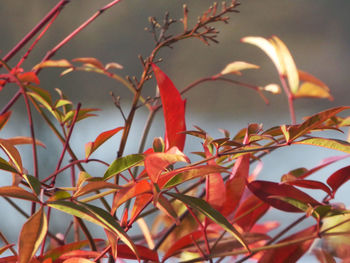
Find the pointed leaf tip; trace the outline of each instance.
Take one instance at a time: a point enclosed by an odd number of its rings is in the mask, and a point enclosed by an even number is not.
[[[165,73],[161,71],[159,67],[152,63],[152,68],[156,78],[163,107],[164,118],[165,122],[165,137],[166,149],[170,149],[171,147],[176,146],[182,151],[184,147],[186,134],[185,136],[184,132],[186,131],[185,116],[185,100],[182,100],[181,96],[179,92],[176,88],[173,83],[170,79]]]

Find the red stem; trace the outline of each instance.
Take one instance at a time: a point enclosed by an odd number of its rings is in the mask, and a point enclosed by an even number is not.
[[[287,84],[284,76],[282,75],[280,75],[280,80],[283,88],[287,96],[289,108],[289,110],[291,118],[292,124],[295,125],[296,123],[295,111],[294,106],[294,99],[293,95],[290,91]]]
[[[78,102],[76,111],[72,120],[72,123],[67,137],[65,143],[59,160],[55,171],[58,171],[60,168],[63,161],[64,156],[67,149],[69,145],[69,141],[71,136],[76,122],[78,117],[81,106],[81,103],[79,103]],[[51,186],[54,186],[55,182],[56,176],[54,176],[51,183]]]
[[[92,22],[105,11],[121,1],[122,0],[114,0],[99,10],[82,24],[72,32],[58,44],[52,49],[47,53],[41,62],[47,61],[48,60],[53,56],[54,56],[56,52],[66,44],[81,31]],[[0,115],[1,115],[7,112],[13,105],[18,99],[21,95],[21,91],[18,91],[3,109],[0,113]],[[41,70],[39,67],[35,72],[37,75]],[[60,0],[64,2],[68,2],[70,1],[64,0]],[[35,33],[37,32],[39,31],[35,31]]]
[[[36,33],[40,31],[42,27],[44,27],[47,22],[54,16],[62,10],[64,6],[70,2],[70,0],[61,0],[44,18],[16,45],[13,49],[4,56],[2,60],[6,62],[12,58],[18,51],[24,47],[24,45],[34,37]]]

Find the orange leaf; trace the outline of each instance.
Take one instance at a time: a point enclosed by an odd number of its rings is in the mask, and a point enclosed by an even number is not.
[[[146,193],[152,193],[152,188],[151,184],[147,181],[143,180],[132,184],[131,186],[127,186],[119,191],[115,197],[114,202],[113,200],[113,205],[111,213],[113,214],[119,206],[128,200],[136,196]]]
[[[39,202],[39,199],[33,194],[17,186],[2,186],[4,187],[0,187],[0,196],[4,196],[22,199],[32,201]]]
[[[91,263],[95,262],[84,258],[75,257],[73,258],[68,259],[64,261],[62,262],[64,263]]]
[[[16,145],[31,144],[33,143],[33,141],[31,137],[27,137],[20,136],[16,137],[13,137],[6,140],[12,144],[12,145]],[[35,143],[40,146],[44,148],[46,148],[45,144],[39,140],[36,139]]]
[[[76,62],[80,62],[85,64],[89,64],[95,67],[100,69],[104,69],[104,67],[102,63],[98,60],[96,58],[90,57],[85,57],[83,58],[76,58],[71,61]]]
[[[41,207],[36,213],[29,218],[23,226],[20,234],[19,241],[19,263],[28,263],[32,258],[35,254],[41,243],[42,242],[47,231],[47,222],[46,215]]]
[[[165,153],[155,153],[147,154],[144,161],[145,168],[147,172],[149,177],[153,182],[157,182],[161,173],[162,172],[163,172],[166,167],[177,162],[189,162],[188,158],[181,152],[175,147],[174,147]]]
[[[160,70],[159,67],[152,63],[152,68],[154,72],[157,82],[162,103],[163,107],[164,116],[165,122],[165,128],[166,132],[165,139],[166,149],[169,149],[174,146],[178,147],[180,151],[183,151],[186,135],[182,132],[186,132],[185,117],[185,101],[182,99],[180,94],[172,82],[165,73]]]
[[[0,147],[6,154],[9,157],[10,161],[14,164],[18,171],[22,173],[23,168],[22,165],[22,160],[20,155],[18,151],[14,146],[12,143],[5,139],[0,139]]]
[[[146,194],[148,193],[136,196],[135,200],[130,217],[130,222],[133,222],[136,218],[147,205],[149,203],[153,200],[153,194]]]
[[[26,72],[24,73],[18,74],[18,79],[22,82],[29,82],[34,83],[38,85],[40,84],[40,81],[36,74],[33,72]]]
[[[123,127],[117,127],[117,128],[107,131],[104,132],[98,135],[94,142],[89,142],[86,146],[85,154],[87,159],[99,146],[100,146],[106,141],[117,133],[121,130],[125,128]]]

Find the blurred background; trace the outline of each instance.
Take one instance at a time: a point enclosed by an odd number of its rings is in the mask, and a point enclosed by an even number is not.
[[[235,79],[258,85],[278,83],[278,75],[269,58],[257,47],[239,42],[241,38],[247,36],[269,37],[275,34],[286,43],[296,61],[297,67],[318,77],[330,87],[334,101],[315,99],[300,99],[295,102],[297,121],[324,109],[350,104],[347,93],[350,61],[349,1],[303,0],[241,0],[240,13],[231,13],[229,24],[215,24],[220,33],[218,39],[220,43],[207,46],[197,39],[186,40],[174,45],[174,49],[163,49],[159,56],[165,60],[159,65],[180,90],[200,78],[217,74],[229,63],[238,60],[246,61],[261,66],[259,70],[244,71],[242,76]],[[172,18],[178,19],[182,17],[182,6],[185,2],[189,8],[190,25],[195,23],[197,17],[211,5],[213,1],[203,0],[174,1],[152,0],[123,0],[105,13],[80,33],[67,45],[57,52],[53,59],[71,59],[79,57],[95,57],[103,63],[117,62],[125,67],[118,74],[139,77],[142,70],[137,54],[146,57],[152,51],[154,44],[152,35],[143,29],[149,25],[148,16],[155,16],[161,22],[165,12],[169,11]],[[223,136],[217,128],[227,129],[233,134],[250,123],[262,123],[265,129],[285,123],[290,123],[287,101],[283,94],[278,95],[266,94],[271,103],[267,106],[254,91],[240,87],[217,82],[199,85],[183,96],[187,99],[186,117],[188,130],[198,125],[215,137]],[[83,107],[100,108],[99,117],[86,120],[78,124],[71,140],[73,148],[79,156],[84,156],[84,143],[94,140],[100,132],[123,125],[123,121],[109,94],[112,91],[121,98],[121,104],[127,114],[132,94],[119,83],[100,75],[77,72],[60,77],[60,69],[45,69],[40,73],[41,87],[50,90],[55,97],[54,88],[60,88],[74,103],[81,102]],[[44,0],[18,1],[2,0],[0,4],[0,57],[4,56],[26,33],[30,31],[57,2]],[[43,58],[46,53],[84,21],[109,1],[103,0],[75,0],[67,5],[45,36],[39,43],[23,66],[28,71]],[[258,178],[275,181],[279,181],[282,175],[292,169],[299,167],[313,168],[325,158],[340,153],[323,149],[301,146],[293,146],[276,151],[264,160],[264,167]],[[53,172],[62,147],[35,112],[37,137],[47,145],[47,149],[40,149],[40,173],[43,178]],[[30,135],[22,99],[12,108],[13,115],[9,123],[1,132],[1,138]],[[25,220],[1,199],[0,206],[9,215],[0,222],[0,229],[12,242],[18,238],[19,227]],[[147,113],[145,109],[140,109],[133,125],[126,153],[134,153],[138,149],[139,138]],[[115,159],[120,137],[116,136],[96,152],[94,156],[110,162]],[[155,136],[164,136],[162,115],[158,114],[148,140],[149,146]],[[0,109],[4,106],[17,90],[15,86],[8,85],[0,92]],[[348,163],[346,159],[317,173],[314,179],[327,178],[330,174]],[[20,147],[26,169],[32,171],[30,146]],[[200,149],[200,141],[188,136],[185,153]],[[349,186],[345,186],[337,192],[336,201],[343,202],[348,200],[347,193]],[[154,96],[155,83],[151,80],[144,88],[143,96]],[[89,172],[94,176],[101,176],[106,168],[88,165]],[[12,180],[8,173],[1,173],[0,185],[8,185]],[[287,223],[299,216],[283,213],[283,221]],[[176,23],[170,32],[176,33],[182,30],[181,23]],[[21,52],[8,63],[13,67],[24,52]],[[346,139],[346,134],[325,133],[324,136],[337,136],[341,139]],[[262,220],[271,220],[282,213],[272,213]],[[314,196],[322,197],[322,193],[311,191]],[[59,181],[64,185],[64,174]],[[65,231],[58,226],[57,232]]]

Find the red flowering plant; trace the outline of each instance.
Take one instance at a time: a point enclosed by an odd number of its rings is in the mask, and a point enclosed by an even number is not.
[[[218,23],[228,23],[228,14],[237,12],[239,4],[235,1],[213,5],[201,15],[193,26],[189,25],[187,6],[183,7],[182,31],[170,36],[167,31],[175,21],[166,14],[162,24],[150,17],[150,30],[155,40],[155,47],[146,58],[139,56],[143,70],[139,78],[125,78],[114,72],[122,67],[116,62],[105,64],[93,57],[76,58],[70,61],[62,58],[53,59],[54,55],[100,15],[118,4],[121,0],[114,0],[100,9],[46,54],[41,62],[28,71],[20,67],[26,59],[69,1],[61,0],[1,61],[0,83],[4,93],[9,82],[15,84],[19,90],[3,108],[0,117],[0,130],[9,122],[14,105],[20,103],[19,97],[23,97],[29,123],[29,137],[0,138],[0,169],[13,177],[12,185],[0,187],[0,195],[16,210],[27,218],[21,229],[18,241],[14,243],[1,234],[2,245],[0,252],[10,254],[0,258],[0,262],[67,262],[114,262],[121,259],[128,259],[149,262],[165,262],[175,257],[180,262],[219,261],[228,257],[238,262],[254,259],[260,262],[295,262],[307,252],[316,239],[323,239],[327,246],[312,249],[319,262],[335,262],[334,257],[349,258],[347,239],[349,228],[348,209],[332,202],[338,189],[349,179],[350,166],[344,167],[329,175],[326,182],[307,179],[311,174],[350,155],[350,144],[337,138],[315,137],[314,132],[322,130],[340,130],[349,125],[349,117],[338,116],[349,106],[332,108],[307,117],[300,124],[295,121],[294,101],[299,98],[332,98],[327,86],[317,78],[298,69],[286,45],[276,35],[270,38],[256,37],[244,37],[242,42],[254,45],[266,53],[276,67],[281,84],[256,85],[236,80],[241,71],[260,68],[256,65],[241,61],[232,62],[220,72],[193,82],[180,91],[163,71],[158,52],[165,47],[171,47],[184,39],[197,38],[206,44],[217,43],[217,30],[213,27]],[[206,81],[220,81],[253,89],[266,101],[265,93],[280,94],[280,86],[288,99],[291,123],[264,129],[258,124],[251,124],[232,135],[224,129],[224,137],[215,139],[198,126],[193,130],[186,128],[186,115],[184,93]],[[70,145],[71,137],[77,122],[88,120],[97,109],[82,107],[81,102],[75,105],[62,91],[57,89],[57,97],[40,84],[40,74],[51,67],[64,69],[61,76],[79,71],[101,74],[120,83],[132,92],[133,96],[128,114],[124,113],[117,97],[112,97],[123,118],[123,123],[114,129],[101,132],[94,141],[85,143],[85,156],[78,156]],[[265,157],[281,148],[296,144],[317,146],[339,151],[345,155],[327,158],[321,165],[309,170],[304,168],[294,169],[282,177],[279,183],[256,178]],[[46,147],[36,136],[33,108],[37,111],[62,146],[59,158],[50,175],[40,174],[37,168],[41,161],[37,154],[37,147]],[[140,142],[139,152],[125,155],[125,148],[130,139],[132,124],[140,107],[148,108],[149,113]],[[110,163],[91,156],[118,132],[121,136],[116,159]],[[303,215],[297,220],[281,230],[278,222],[259,221],[272,207],[282,213],[299,213]],[[166,135],[154,139],[152,145],[146,145],[146,139],[154,117],[162,108]],[[53,212],[68,214],[66,234],[55,234],[51,222]],[[22,144],[28,144],[32,146],[33,169],[27,169],[22,162],[23,156],[17,146]],[[189,154],[184,153],[185,142],[195,137],[202,141],[202,151]],[[153,98],[143,98],[143,87],[153,78],[158,85]],[[98,163],[105,166],[105,174],[90,174],[87,163]],[[9,62],[31,39],[35,39],[17,64]],[[66,171],[71,171],[71,185],[59,186],[56,181]],[[291,233],[288,232],[308,217],[313,218],[313,225]],[[87,222],[104,229],[104,238],[94,237]],[[321,201],[305,192],[305,188],[324,191],[325,196]],[[18,198],[31,204],[30,214],[15,203]],[[138,235],[128,234],[135,223],[142,229]],[[67,239],[70,225],[74,225],[74,240]],[[191,162],[192,154],[196,155],[199,161]],[[64,156],[69,156],[71,162],[65,163]],[[274,229],[278,234],[269,234]]]

